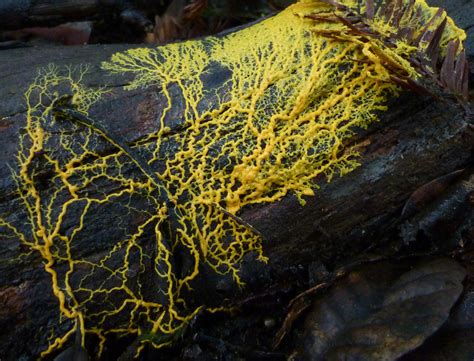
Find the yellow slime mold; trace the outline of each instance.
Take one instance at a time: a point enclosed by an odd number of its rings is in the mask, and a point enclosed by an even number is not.
[[[347,24],[338,20],[345,10],[322,1],[312,0],[297,3],[273,18],[226,37],[183,42],[153,49],[135,49],[113,55],[102,69],[114,73],[131,73],[136,76],[128,88],[153,87],[169,102],[162,110],[159,130],[136,146],[149,156],[146,160],[152,169],[164,169],[156,175],[169,191],[177,219],[172,239],[167,239],[162,226],[169,221],[169,207],[162,203],[149,179],[126,171],[131,164],[123,149],[103,156],[101,149],[107,141],[91,127],[82,127],[80,133],[72,123],[58,125],[51,104],[66,90],[77,110],[87,116],[90,106],[99,101],[104,91],[88,89],[80,84],[85,69],[61,71],[53,67],[42,71],[26,93],[28,109],[24,134],[21,138],[16,179],[20,198],[28,216],[30,232],[24,235],[11,221],[1,220],[0,227],[40,254],[51,279],[53,292],[58,301],[61,317],[78,320],[84,336],[98,336],[100,357],[107,336],[135,334],[140,337],[141,347],[147,342],[159,348],[171,343],[173,334],[177,333],[201,310],[213,310],[203,304],[190,307],[184,298],[205,264],[221,275],[229,274],[241,285],[239,270],[243,257],[252,252],[264,262],[260,237],[235,216],[247,205],[275,202],[292,193],[304,204],[304,196],[314,196],[315,180],[349,173],[358,166],[356,151],[343,147],[358,128],[364,128],[377,119],[377,112],[386,109],[386,100],[400,91],[391,78],[394,68],[415,81],[421,76],[409,57],[425,51],[429,44],[422,39],[416,46],[395,35],[399,30],[377,14],[367,20],[368,26],[378,37],[365,37],[350,33]],[[105,254],[79,257],[75,245],[88,227],[87,218],[114,203],[126,204],[121,208],[131,217],[116,214],[124,237],[112,240],[110,249]],[[444,14],[429,24],[436,10],[429,8],[423,0],[416,0],[399,20],[400,26],[422,34],[427,23],[434,31],[445,18],[447,23],[439,44],[443,50],[451,39],[463,40],[465,36]],[[156,290],[144,292],[139,277],[130,276],[137,268],[140,275],[147,271],[156,281]],[[74,328],[51,341],[43,356],[61,348],[75,332]],[[184,252],[191,265],[185,272],[177,272],[173,258],[176,252]],[[182,109],[181,128],[175,135],[170,130],[171,109]],[[345,0],[340,3],[360,14],[371,12],[363,1]],[[223,79],[217,87],[206,87],[206,80],[216,68],[221,70]],[[52,174],[47,187],[40,186],[40,174],[45,169]],[[134,207],[136,199],[146,200],[146,210]],[[72,223],[64,224],[73,211],[80,215]],[[63,131],[52,133],[53,123]],[[109,184],[107,193],[102,190],[104,183]]]

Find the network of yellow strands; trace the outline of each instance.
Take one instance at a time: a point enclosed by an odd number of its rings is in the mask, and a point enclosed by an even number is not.
[[[237,216],[245,206],[279,201],[288,194],[295,194],[303,204],[317,187],[316,181],[345,175],[358,167],[357,152],[344,146],[357,130],[369,126],[385,108],[387,99],[398,94],[401,87],[453,95],[462,100],[467,90],[466,62],[461,43],[465,35],[444,12],[431,8],[422,0],[386,1],[309,1],[298,2],[278,15],[241,31],[224,37],[185,42],[152,49],[135,49],[116,54],[102,66],[108,72],[136,74],[128,89],[151,87],[167,99],[167,106],[162,110],[159,129],[134,145],[132,153],[123,147],[103,154],[104,142],[118,143],[97,128],[57,118],[54,112],[54,104],[63,94],[70,94],[76,111],[87,116],[91,106],[101,100],[105,90],[87,88],[80,84],[87,68],[59,69],[53,66],[41,71],[26,93],[28,109],[18,156],[18,168],[15,174],[19,195],[29,223],[29,233],[22,232],[14,220],[0,219],[0,226],[7,234],[41,255],[59,306],[59,322],[70,322],[70,331],[58,335],[59,326],[53,329],[49,347],[42,355],[52,354],[68,343],[77,327],[81,327],[83,339],[93,336],[98,339],[97,353],[99,358],[109,335],[121,336],[135,334],[139,340],[137,355],[146,343],[158,348],[168,345],[201,310],[216,311],[203,304],[190,306],[185,298],[204,265],[221,275],[231,274],[236,283],[241,284],[239,272],[243,258],[251,252],[265,262],[260,236]],[[120,204],[122,212],[116,215],[118,227],[123,227],[123,237],[112,240],[110,249],[105,254],[79,257],[76,244],[88,230],[88,218],[106,211],[111,204]],[[131,159],[139,152],[151,169],[163,169],[150,177],[128,171]],[[224,79],[211,89],[206,86],[206,74],[220,68]],[[176,252],[185,253],[191,267],[179,273],[173,261]],[[132,276],[133,272],[155,279],[156,290],[143,290],[140,277]],[[169,202],[163,202],[163,191],[157,192],[155,176],[166,191]],[[45,170],[53,175],[45,186],[40,179]],[[180,119],[172,119],[176,106],[181,110]],[[181,124],[179,132],[171,131],[172,122]],[[137,200],[147,205],[142,209],[135,207]],[[164,232],[166,223],[175,229]]]

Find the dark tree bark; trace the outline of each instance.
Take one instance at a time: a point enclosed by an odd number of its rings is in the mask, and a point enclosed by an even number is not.
[[[353,141],[360,148],[362,165],[349,175],[326,183],[324,179],[319,180],[320,188],[303,208],[294,197],[290,196],[275,204],[257,206],[244,210],[241,217],[261,232],[265,239],[264,250],[270,261],[268,265],[249,263],[243,266],[243,278],[247,286],[238,297],[245,298],[262,288],[278,287],[286,277],[300,267],[306,271],[310,265],[324,264],[327,268],[347,264],[369,253],[389,255],[403,246],[403,238],[398,236],[403,220],[401,214],[403,206],[411,194],[421,186],[437,178],[465,168],[462,178],[470,178],[474,139],[474,129],[462,110],[450,101],[442,102],[405,93],[401,98],[392,101],[388,112],[381,115],[381,121],[358,135]],[[90,63],[91,69],[84,82],[89,85],[105,85],[115,91],[94,110],[93,116],[101,119],[130,143],[157,129],[159,116],[164,105],[153,89],[126,92],[120,89],[124,82],[123,77],[106,75],[100,69],[100,62],[109,58],[112,53],[128,49],[128,45],[60,48],[18,49],[0,52],[0,202],[0,213],[14,214],[19,205],[9,166],[15,165],[19,135],[25,110],[23,93],[34,77],[37,69],[50,63],[69,65]],[[21,258],[16,262],[8,262],[18,258],[24,250],[14,239],[0,239],[0,360],[12,360],[37,355],[47,344],[48,325],[57,314],[55,299],[51,292],[49,276],[42,271],[43,265],[39,257]],[[100,214],[90,226],[91,234],[83,251],[99,254],[104,250],[114,228],[114,217]],[[222,299],[235,294],[236,290],[229,279],[229,285],[213,285],[202,283],[196,287],[195,292],[209,298],[217,297]],[[471,2],[464,4],[461,25],[472,30],[474,25],[474,7]],[[468,43],[468,54],[473,57],[472,35]],[[211,76],[219,77],[221,70],[217,68]],[[222,294],[213,294],[213,288],[219,289]],[[104,228],[106,233],[93,231]],[[470,20],[465,20],[468,12]]]

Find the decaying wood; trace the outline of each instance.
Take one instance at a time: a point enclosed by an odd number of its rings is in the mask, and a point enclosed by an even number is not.
[[[426,97],[406,94],[390,103],[389,111],[381,115],[381,121],[358,135],[353,142],[361,154],[361,167],[348,175],[328,183],[323,178],[318,181],[320,187],[304,207],[291,195],[277,203],[257,206],[245,210],[240,216],[264,235],[264,250],[270,261],[268,265],[250,262],[245,265],[242,276],[247,285],[240,297],[244,299],[264,288],[278,287],[280,281],[298,267],[306,269],[313,264],[323,264],[328,267],[346,264],[371,252],[389,254],[403,245],[403,239],[398,236],[403,219],[402,210],[407,200],[414,191],[433,180],[461,169],[471,169],[474,139],[474,129],[464,111],[451,100],[441,101]],[[91,70],[84,82],[90,85],[105,85],[114,91],[94,111],[94,116],[103,120],[126,140],[132,142],[156,130],[164,102],[153,89],[125,92],[121,87],[124,83],[123,77],[106,75],[100,69],[100,62],[109,58],[111,54],[129,47],[122,46],[90,46],[86,47],[15,49],[0,54],[0,212],[14,212],[18,204],[10,167],[15,164],[19,134],[25,110],[23,93],[34,77],[37,68],[51,63],[66,65],[90,63]],[[48,323],[57,316],[57,307],[49,286],[50,279],[42,270],[43,265],[38,257],[19,258],[24,250],[14,239],[0,240],[0,359],[11,360],[37,355],[47,344]],[[114,218],[99,214],[91,229],[107,229],[106,235],[93,233],[87,243],[95,245],[87,251],[100,254],[108,242],[100,237],[113,236]],[[214,279],[210,278],[194,289],[196,293],[204,298],[230,298],[237,291],[231,280],[225,285],[212,283]],[[215,68],[211,76],[220,77],[222,69]],[[470,12],[474,24],[474,7],[468,8]],[[470,48],[467,52],[472,58],[474,49]],[[17,262],[8,262],[18,258]]]

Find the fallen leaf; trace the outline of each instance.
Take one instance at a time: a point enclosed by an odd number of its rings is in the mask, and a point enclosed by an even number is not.
[[[418,197],[412,196],[412,199],[418,198],[418,205],[413,201],[407,202],[407,205],[411,202],[410,212],[406,212],[407,206],[404,208],[404,215],[414,214],[413,218],[406,221],[400,226],[400,233],[406,245],[415,241],[420,241],[427,240],[438,249],[448,250],[459,245],[463,240],[462,234],[472,227],[472,220],[473,208],[470,199],[471,195],[474,194],[474,174],[470,171],[465,172],[457,171],[430,183],[422,187],[424,190],[417,191]],[[416,209],[422,209],[419,207],[425,207],[421,211],[413,213]],[[449,183],[457,179],[456,183]],[[463,176],[461,179],[457,176]]]
[[[435,179],[421,186],[413,192],[406,202],[402,211],[402,218],[406,219],[411,217],[421,210],[437,198],[451,185],[463,176],[467,170],[461,169]]]
[[[329,289],[327,293],[317,298],[305,320],[303,358],[310,360],[394,360],[421,345],[427,338],[438,330],[448,318],[450,310],[463,290],[462,282],[467,272],[456,262],[449,259],[439,259],[419,264],[412,268],[408,262],[381,262],[364,266],[358,270],[352,272]]]
[[[474,247],[471,250],[464,253],[462,257],[462,263],[465,267],[469,275],[465,283],[465,290],[451,312],[448,322],[434,335],[424,342],[422,346],[400,359],[400,361],[459,361],[474,360],[474,280],[472,277],[474,269]]]

